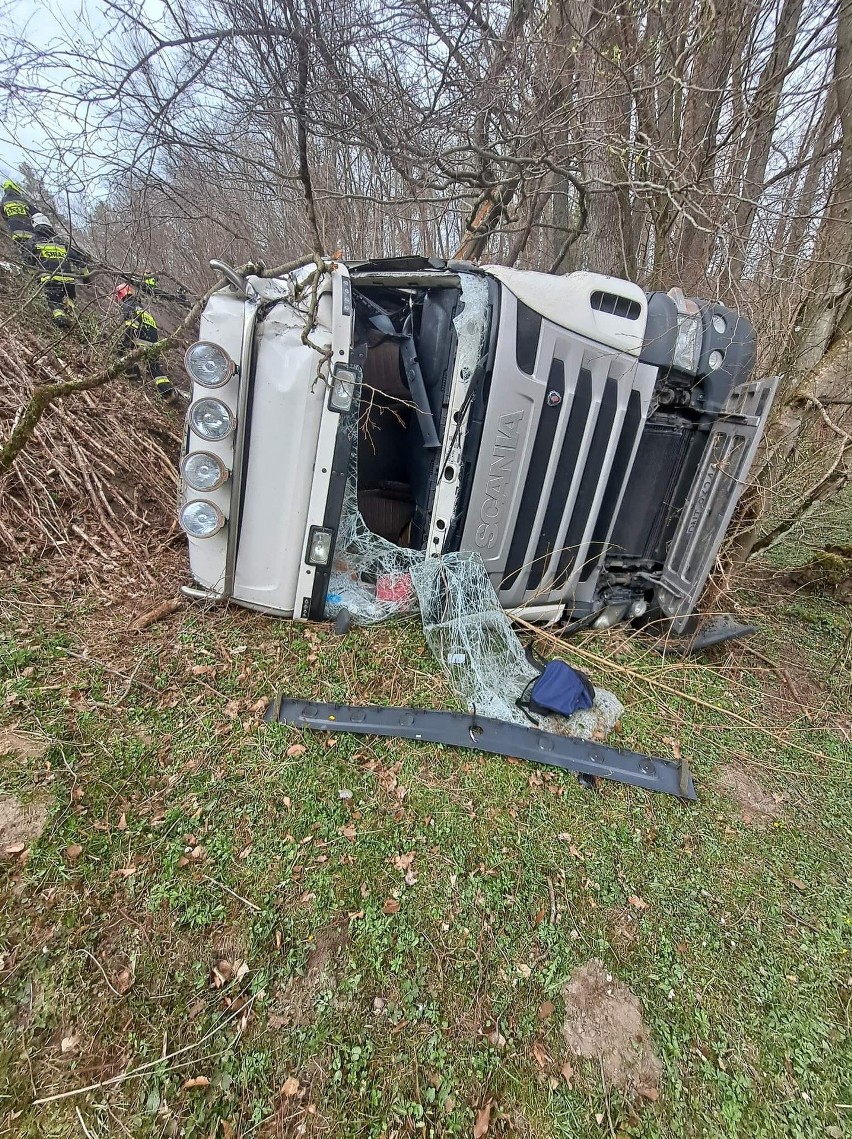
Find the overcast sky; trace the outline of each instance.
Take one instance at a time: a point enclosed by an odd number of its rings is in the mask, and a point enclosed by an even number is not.
[[[64,40],[67,45],[67,21],[70,16],[72,23],[88,23],[91,14],[79,4],[72,8],[64,6],[64,17],[56,14],[63,12],[63,6],[54,4],[53,0],[44,3],[39,0],[15,0],[5,12],[8,24],[6,34],[16,38],[22,37],[47,49]],[[0,128],[0,161],[4,174],[18,175],[21,161],[30,161],[33,166],[41,166],[39,157],[50,146],[50,132],[26,114],[16,117],[13,110],[12,115],[4,118]],[[61,117],[57,115],[55,126],[58,132],[63,128]],[[87,0],[86,8],[90,8],[93,0]]]
[[[79,48],[85,51],[105,40],[116,21],[116,13],[109,10],[108,0],[21,0],[9,0],[3,7],[6,43],[20,37],[47,53],[72,51]],[[26,161],[37,170],[42,170],[56,148],[56,141],[76,128],[69,103],[62,107],[58,104],[43,109],[37,122],[24,107],[17,116],[14,111],[0,121],[0,170],[4,176],[19,176],[21,164]],[[84,188],[87,193],[97,195],[98,173],[96,166],[84,169],[74,169],[74,193]],[[144,0],[144,11],[154,26],[163,13],[161,0]],[[55,67],[48,78],[52,86],[62,82],[62,73]]]

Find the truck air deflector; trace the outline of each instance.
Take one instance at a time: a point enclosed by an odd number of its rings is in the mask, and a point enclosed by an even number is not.
[[[673,619],[671,629],[677,636],[685,631],[690,614],[707,579],[742,491],[769,414],[779,378],[773,378],[741,384],[730,393],[723,412],[714,423],[667,556],[656,595],[663,613]]]
[[[283,698],[279,696],[270,703],[264,715],[265,722],[282,723],[322,732],[339,732],[419,740],[520,759],[586,776],[599,777],[689,800],[698,799],[687,764],[644,755],[598,743],[539,730],[534,728],[464,713],[393,707],[355,706]]]

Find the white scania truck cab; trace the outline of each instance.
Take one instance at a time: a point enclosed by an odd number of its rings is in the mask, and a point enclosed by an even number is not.
[[[368,529],[390,542],[432,556],[454,551],[479,553],[504,608],[544,622],[594,621],[599,627],[647,614],[667,618],[675,634],[685,631],[741,493],[771,406],[776,380],[752,380],[756,344],[751,323],[722,304],[687,298],[679,289],[648,294],[633,283],[586,272],[560,276],[429,258],[405,257],[355,263],[329,262],[321,275],[302,270],[281,279],[243,278],[216,261],[230,282],[210,298],[201,318],[200,339],[185,354],[193,385],[182,468],[181,525],[188,535],[193,597],[239,604],[295,619],[323,619],[347,482],[357,452],[357,505]]]

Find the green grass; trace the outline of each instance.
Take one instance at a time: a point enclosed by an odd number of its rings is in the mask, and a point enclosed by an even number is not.
[[[849,888],[851,749],[835,727],[849,706],[848,612],[814,596],[778,599],[754,648],[791,668],[791,681],[813,699],[808,718],[772,669],[739,646],[704,664],[661,661],[618,637],[590,637],[579,645],[613,660],[612,671],[590,670],[628,704],[621,739],[630,746],[670,755],[675,739],[692,762],[701,800],[693,807],[611,783],[590,794],[569,777],[494,757],[403,742],[304,734],[258,723],[260,702],[277,691],[331,699],[445,706],[452,700],[415,624],[356,631],[346,638],[237,611],[205,615],[191,608],[139,635],[126,632],[131,614],[90,599],[51,612],[37,593],[8,590],[0,636],[0,700],[3,722],[45,734],[50,746],[42,760],[0,757],[0,793],[50,798],[51,822],[25,862],[4,858],[0,1087],[9,1135],[62,1137],[85,1132],[98,1136],[471,1135],[477,1108],[494,1099],[489,1136],[812,1136],[851,1134],[852,1075],[852,899]],[[595,957],[639,996],[664,1069],[658,1102],[635,1104],[601,1085],[600,1070],[575,1059],[571,1086],[561,1077],[563,988],[573,968]],[[767,791],[784,797],[776,824],[750,828],[715,782],[722,765],[747,766]],[[143,1067],[117,1085],[38,1107],[32,1101]],[[210,969],[223,958],[248,970],[216,989]],[[332,930],[342,943],[324,973],[315,963]],[[393,861],[412,852],[413,885]],[[742,595],[741,606],[767,608],[765,597]],[[288,1076],[299,1080],[297,1095],[281,1094]],[[556,1010],[542,1021],[537,1010],[549,999]],[[728,709],[767,730],[731,720]],[[660,679],[680,697],[642,681]]]

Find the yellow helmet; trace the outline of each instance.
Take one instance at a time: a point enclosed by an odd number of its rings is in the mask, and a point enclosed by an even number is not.
[[[6,179],[3,183],[3,190],[12,192],[21,193],[21,187],[17,183],[10,179]]]

